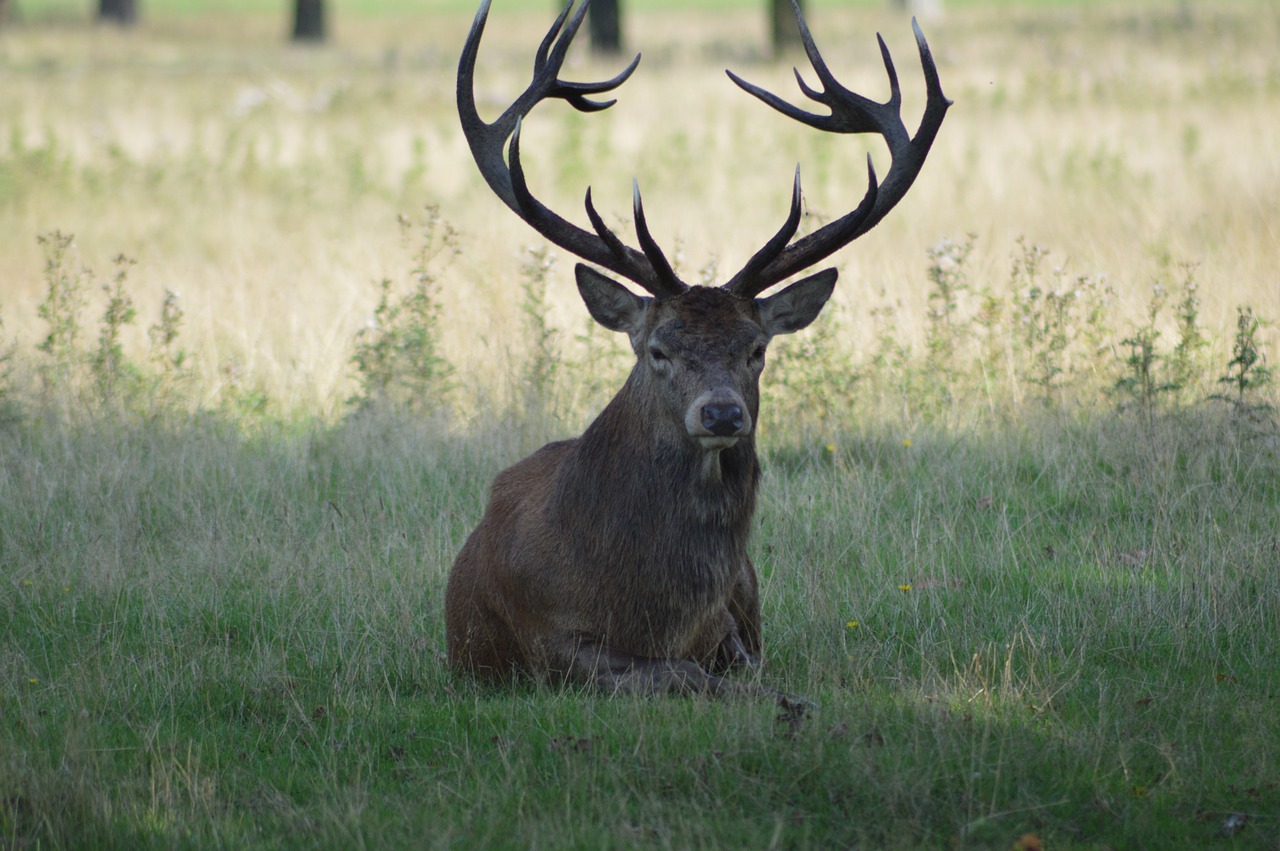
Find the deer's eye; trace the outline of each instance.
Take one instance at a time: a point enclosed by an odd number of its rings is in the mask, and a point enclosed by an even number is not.
[[[669,358],[666,353],[657,347],[650,347],[650,355],[653,361],[659,363],[663,363],[669,360]]]
[[[766,346],[762,345],[753,350],[751,356],[751,360],[756,361],[760,361],[765,358],[766,350]]]

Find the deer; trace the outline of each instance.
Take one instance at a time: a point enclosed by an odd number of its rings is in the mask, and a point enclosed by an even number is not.
[[[579,294],[594,322],[628,336],[636,361],[623,386],[579,437],[550,443],[497,475],[482,518],[459,552],[447,578],[445,601],[447,659],[453,671],[499,686],[520,677],[600,689],[608,694],[773,697],[786,707],[791,697],[761,684],[759,675],[731,680],[730,674],[760,672],[764,660],[759,582],[747,548],[762,473],[756,446],[761,377],[770,340],[805,328],[816,319],[834,290],[838,270],[831,268],[805,276],[773,294],[763,293],[819,263],[870,230],[903,198],[921,170],[950,102],[942,92],[935,61],[918,23],[911,21],[928,93],[921,122],[914,137],[904,127],[898,78],[884,39],[877,36],[890,87],[889,101],[879,103],[842,87],[825,64],[798,4],[792,3],[802,42],[821,87],[811,87],[796,69],[800,90],[830,114],[808,112],[728,71],[731,82],[784,115],[822,132],[880,135],[889,149],[892,165],[880,182],[869,154],[867,188],[855,209],[796,240],[802,209],[800,170],[794,173],[789,214],[781,228],[722,286],[690,285],[680,279],[647,226],[638,183],[633,180],[633,220],[639,249],[627,244],[606,225],[586,190],[585,209],[591,231],[570,222],[533,197],[520,162],[521,121],[541,101],[560,98],[581,112],[597,112],[617,102],[593,97],[616,90],[636,71],[640,55],[612,79],[599,82],[562,81],[561,67],[591,0],[566,4],[537,49],[532,83],[491,123],[479,118],[473,77],[491,0],[483,0],[465,42],[457,76],[457,102],[462,128],[478,171],[499,200],[544,238],[584,261],[573,269]],[[644,291],[640,295],[604,272],[612,272]]]

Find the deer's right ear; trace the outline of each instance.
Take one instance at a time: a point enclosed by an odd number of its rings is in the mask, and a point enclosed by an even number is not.
[[[633,336],[641,330],[647,305],[652,299],[637,296],[626,288],[584,264],[576,264],[575,273],[579,292],[593,319],[606,328]]]

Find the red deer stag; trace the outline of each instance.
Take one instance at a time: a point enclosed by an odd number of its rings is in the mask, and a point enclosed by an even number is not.
[[[880,184],[868,158],[869,186],[856,210],[793,242],[802,214],[798,168],[784,226],[722,287],[690,286],[680,280],[647,229],[638,188],[633,191],[634,221],[641,251],[627,245],[607,227],[586,192],[585,208],[594,233],[569,223],[531,195],[520,163],[520,120],[543,99],[561,98],[580,111],[602,110],[615,102],[587,98],[619,87],[637,67],[639,56],[615,78],[594,84],[560,80],[561,65],[587,10],[585,0],[570,20],[571,0],[538,47],[532,84],[491,124],[479,119],[472,79],[490,2],[483,0],[460,57],[457,97],[462,126],[479,171],[500,199],[547,240],[638,285],[650,295],[640,297],[586,264],[574,268],[579,292],[593,318],[607,329],[628,334],[637,360],[624,386],[580,438],[552,443],[501,473],[493,483],[487,510],[455,560],[445,593],[448,655],[453,668],[496,682],[520,673],[601,686],[610,692],[779,696],[772,690],[722,677],[731,667],[759,667],[762,645],[757,576],[746,551],[760,472],[755,443],[760,379],[770,338],[802,329],[814,320],[833,290],[837,270],[820,271],[764,298],[760,293],[824,259],[875,226],[908,191],[924,162],[948,107],[927,42],[912,21],[928,93],[923,119],[914,138],[903,127],[897,74],[882,38],[879,45],[892,90],[888,102],[878,103],[845,89],[829,72],[797,7],[795,11],[805,49],[823,88],[813,89],[796,72],[803,94],[830,109],[830,115],[811,114],[730,73],[734,83],[790,118],[832,133],[877,133],[887,141],[893,164]]]

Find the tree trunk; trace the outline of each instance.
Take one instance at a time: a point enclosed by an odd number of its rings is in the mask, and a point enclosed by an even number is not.
[[[295,5],[294,24],[292,35],[293,41],[322,42],[326,39],[324,0],[296,0]]]
[[[591,48],[595,52],[603,54],[617,54],[622,50],[620,0],[594,0],[589,8],[587,21]]]
[[[776,54],[801,45],[800,33],[791,4],[791,0],[770,0],[771,17],[772,43]],[[803,0],[795,0],[803,11],[805,5]]]
[[[116,24],[127,27],[132,26],[136,23],[137,15],[136,0],[100,0],[98,18],[99,20]]]

